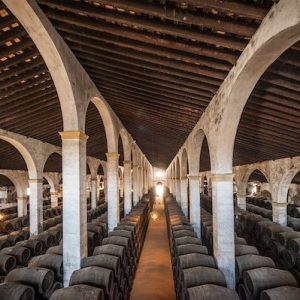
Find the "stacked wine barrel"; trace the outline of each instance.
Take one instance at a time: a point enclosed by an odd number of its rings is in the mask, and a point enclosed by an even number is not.
[[[62,239],[62,224],[57,224],[38,235],[30,237],[29,240],[25,240],[17,243],[14,247],[6,247],[0,251],[0,269],[1,279],[6,283],[0,284],[0,300],[9,299],[14,300],[29,299],[49,299],[53,292],[57,289],[62,288],[63,272]],[[88,223],[88,236],[92,236],[92,244],[89,238],[89,246],[94,247],[99,245],[102,239],[102,228],[98,228],[90,223]],[[97,216],[96,212],[106,211],[106,206],[98,207],[94,209],[93,216]],[[90,233],[97,232],[97,240],[94,235],[90,235]],[[51,218],[45,221],[53,219]]]
[[[102,245],[95,248],[92,256],[83,259],[81,269],[74,271],[71,277],[69,287],[55,291],[51,297],[51,300],[80,299],[88,299],[92,300],[107,299],[112,300],[129,299],[130,292],[145,236],[149,220],[151,205],[149,201],[149,197],[145,196],[118,225],[107,237],[103,239]],[[97,218],[97,224],[101,224],[101,218]],[[103,224],[108,225],[104,222]]]
[[[187,219],[182,213],[180,208],[172,196],[172,195],[165,196],[166,213],[170,248],[172,261],[173,273],[177,299],[184,300],[190,300],[203,299],[208,300],[219,299],[230,300],[239,299],[236,292],[226,287],[226,283],[224,275],[217,267],[214,258],[209,255],[207,247],[202,244],[201,239],[197,238],[193,228],[190,224]]]

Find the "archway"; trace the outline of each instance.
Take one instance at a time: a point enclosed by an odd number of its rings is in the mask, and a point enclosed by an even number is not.
[[[189,185],[187,176],[189,173],[189,165],[187,151],[184,147],[181,154],[180,173],[180,179],[181,187],[180,185],[181,197],[181,208],[184,214],[188,217],[189,217]]]
[[[179,157],[178,156],[174,159],[176,159],[175,174],[176,180],[175,178],[176,184],[176,199],[178,204],[180,205],[181,201],[181,191],[180,178],[181,174],[180,167]]]
[[[261,170],[257,169],[255,169],[255,170],[251,172],[247,181],[247,188],[246,192],[248,196],[261,197],[261,191],[266,190],[270,191],[269,183],[267,178]]]

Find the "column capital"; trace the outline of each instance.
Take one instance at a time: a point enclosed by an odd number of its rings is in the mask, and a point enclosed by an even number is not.
[[[211,174],[211,180],[223,182],[221,181],[232,181],[234,177],[234,174],[232,173],[226,173],[222,174]]]
[[[188,179],[195,180],[200,180],[201,176],[199,175],[187,175]]]
[[[88,137],[89,136],[80,131],[62,131],[64,132],[59,132],[60,135],[62,140],[76,140],[87,141]]]
[[[39,179],[30,179],[28,180],[29,184],[33,183],[37,183],[35,184],[39,183],[43,183],[43,179],[37,178]]]
[[[110,152],[106,153],[106,155],[107,159],[112,158],[119,158],[120,154],[116,152]]]
[[[272,201],[272,206],[275,208],[286,208],[288,204],[287,202],[283,203],[279,203],[279,202]]]
[[[123,165],[130,165],[133,163],[129,160],[124,160],[123,163]]]

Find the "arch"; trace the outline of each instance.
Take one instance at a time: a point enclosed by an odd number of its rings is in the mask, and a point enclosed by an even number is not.
[[[231,173],[235,138],[242,113],[248,99],[257,82],[270,65],[287,49],[300,39],[300,3],[296,0],[282,0],[273,6],[241,55],[236,65],[230,72],[224,81],[218,92],[210,104],[209,110],[206,111],[207,122],[210,122],[210,136],[213,140],[213,147],[212,172],[217,173]]]
[[[38,178],[38,169],[32,155],[25,145],[24,145],[19,141],[1,133],[0,134],[0,139],[1,139],[9,143],[15,147],[20,153],[24,159],[26,164],[30,179],[31,178]]]
[[[253,180],[262,183],[264,182],[259,179],[263,177],[264,177],[268,183],[270,182],[268,177],[267,176],[265,171],[258,167],[259,168],[254,168],[250,171],[247,172],[246,177],[247,179],[245,189],[246,189],[246,193],[245,194],[247,193],[249,180],[252,178],[250,177],[254,175],[258,176],[258,178]],[[272,193],[270,191],[270,193],[272,197]],[[264,189],[266,189],[265,187]]]
[[[16,189],[18,199],[26,196],[26,194],[24,194],[24,188],[20,182],[16,177],[9,173],[4,171],[5,170],[0,170],[0,175],[7,177],[14,185]]]
[[[130,161],[131,159],[131,144],[132,144],[130,136],[126,130],[124,129],[126,128],[121,128],[119,132],[119,135],[121,138],[123,146],[123,150],[124,160],[126,161]]]
[[[183,177],[187,176],[189,168],[189,162],[186,148],[183,148],[181,155],[180,166],[180,176]]]
[[[45,156],[44,164],[43,168],[44,172],[58,172],[62,173],[62,155],[61,151],[55,151],[47,153],[46,158]],[[56,168],[55,170],[51,168],[50,170],[49,168],[48,170],[47,165],[50,160],[50,167],[54,167],[53,166],[51,159],[53,159],[53,158],[58,155],[60,156],[60,164],[56,166]]]

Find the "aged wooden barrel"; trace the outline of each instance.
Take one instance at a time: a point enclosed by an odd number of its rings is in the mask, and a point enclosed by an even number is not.
[[[20,246],[28,248],[31,250],[32,255],[36,256],[41,254],[43,250],[43,245],[41,241],[37,240],[25,240],[27,241],[22,241],[17,243],[16,246]]]
[[[91,285],[96,287],[100,287],[106,293],[104,294],[108,294],[112,293],[114,280],[113,279],[113,272],[110,270],[105,268],[99,267],[91,266],[74,271],[71,276],[69,285],[71,286],[80,284],[84,284]]]
[[[287,247],[288,249],[293,251],[297,253],[300,253],[300,237],[298,238],[288,240],[287,245]]]
[[[239,300],[238,294],[233,290],[224,287],[211,284],[206,284],[204,285],[198,286],[190,288],[187,289],[189,300],[215,300],[219,299],[226,300]]]
[[[7,240],[6,238],[2,238],[4,239],[0,239],[0,251],[2,249],[10,246],[10,244]]]
[[[40,267],[49,269],[53,271],[57,279],[63,276],[63,256],[55,254],[45,254],[43,255],[37,256],[32,258],[29,262],[29,267]]]
[[[54,292],[51,297],[50,300],[66,300],[70,299],[75,300],[81,300],[85,299],[92,300],[104,300],[104,296],[105,296],[104,292],[101,288],[97,288],[92,286],[80,284],[81,285],[76,285],[68,287],[63,289],[59,289]]]
[[[198,238],[187,236],[183,236],[185,237],[176,238],[175,241],[175,245],[178,246],[188,244],[195,244],[202,245],[202,243],[200,239]]]
[[[17,261],[17,263],[24,266],[25,265],[27,265],[31,255],[31,253],[30,249],[23,247],[15,246],[13,247],[9,247],[2,249],[0,253],[10,255],[16,257]]]
[[[44,248],[48,249],[46,248],[52,247],[55,243],[54,237],[50,234],[46,232],[43,232],[43,233],[33,236],[30,237],[31,240],[38,240],[42,242],[44,247]]]
[[[247,245],[235,245],[235,256],[238,256],[250,254],[259,255],[259,253],[256,247]]]
[[[54,275],[53,271],[45,268],[33,267],[23,267],[25,268],[21,268],[13,270],[6,276],[5,281],[6,282],[16,282],[24,284],[33,286],[38,292],[39,294],[43,294],[50,290],[54,282]]]
[[[189,253],[191,254],[181,255],[179,258],[179,260],[180,268],[183,269],[191,268],[199,266],[204,266],[212,268],[216,268],[216,263],[213,257],[211,256],[198,253]]]
[[[244,255],[236,257],[235,262],[236,260],[236,277],[237,281],[241,281],[244,272],[249,270],[258,268],[263,267],[271,267],[275,268],[275,266],[274,261],[270,258],[265,256],[255,255],[250,254],[248,255]]]
[[[4,283],[0,284],[0,300],[34,300],[35,298],[35,293],[34,289],[30,286],[21,284],[20,283],[10,282],[6,282],[8,283]]]
[[[17,261],[15,257],[13,256],[8,255],[4,254],[0,254],[0,274],[6,274],[13,269],[16,265]]]
[[[109,244],[108,245],[104,245],[96,247],[94,250],[93,255],[106,254],[107,254],[119,257],[120,259],[121,264],[124,265],[124,263],[126,260],[125,248],[121,246]]]
[[[204,254],[208,255],[208,251],[206,246],[194,244],[186,244],[184,245],[176,246],[176,250],[178,255],[183,255],[191,253],[197,253]]]
[[[286,246],[289,239],[298,238],[300,238],[300,232],[292,231],[289,231],[285,232],[277,232],[275,235],[276,240],[278,240],[282,245]]]
[[[59,246],[54,246],[49,248],[46,252],[48,254],[54,254],[63,255],[63,249],[62,245],[57,245]]]
[[[299,300],[300,298],[300,288],[296,287],[284,286],[266,290],[262,292],[260,296],[260,300]]]
[[[201,267],[196,267],[183,270],[183,277],[184,283],[187,289],[188,288],[198,286],[206,284],[213,284],[226,287],[226,283],[224,275],[220,270],[213,268],[206,267],[200,266]]]
[[[298,286],[295,278],[290,272],[278,269],[267,267],[263,267],[244,272],[243,276],[243,280],[246,287],[255,299],[259,295],[262,290],[273,288],[286,285],[291,286]]]

